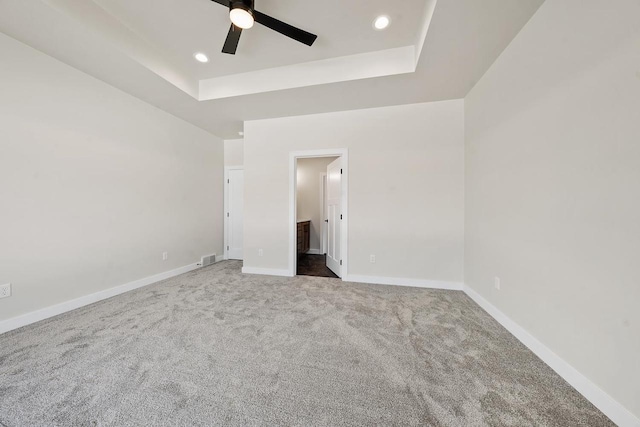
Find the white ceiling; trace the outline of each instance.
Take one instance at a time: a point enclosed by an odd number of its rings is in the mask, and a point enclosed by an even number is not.
[[[242,33],[236,56],[222,54],[221,50],[230,25],[228,9],[210,0],[93,0],[101,7],[138,34],[163,51],[199,79],[208,78],[361,53],[412,45],[419,29],[420,21],[425,4],[425,0],[404,0],[402,9],[413,10],[411,14],[401,14],[398,7],[390,7],[389,0],[348,1],[340,0],[299,1],[291,0],[256,0],[255,5],[257,10],[319,36],[312,48],[306,46],[258,24]],[[383,13],[388,14],[395,23],[385,32],[371,30],[375,17]],[[209,64],[200,64],[194,61],[192,55],[196,52],[204,52],[210,59]]]
[[[408,0],[401,3],[377,0],[324,0],[320,1],[258,0],[256,6],[258,10],[319,35],[314,47],[308,47],[258,25],[244,33],[236,57],[219,53],[229,25],[225,8],[208,0],[2,0],[0,4],[0,31],[181,118],[226,139],[237,138],[245,120],[258,119],[461,98],[468,92],[538,8],[544,0]],[[277,75],[283,69],[288,81],[295,81],[303,68],[323,75],[328,63],[334,68],[336,62],[347,63],[358,72],[338,73],[326,80],[301,80],[290,85],[264,88],[224,98],[202,101],[201,83],[208,81],[223,86],[233,79],[236,86],[249,76]],[[411,70],[367,74],[374,66],[361,59],[367,51],[384,63],[391,48],[414,46],[418,55]],[[372,29],[372,20],[379,14],[389,14],[392,19],[392,26],[382,33]],[[194,62],[192,54],[197,51],[205,52],[212,61],[205,65]],[[428,12],[435,5],[433,18]]]

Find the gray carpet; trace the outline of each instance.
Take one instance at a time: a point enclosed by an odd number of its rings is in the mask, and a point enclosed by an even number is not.
[[[38,323],[0,336],[0,426],[97,426],[320,425],[545,426],[603,426],[613,424],[461,292],[344,283],[335,279],[307,277],[281,278],[241,275],[239,262],[223,262]]]

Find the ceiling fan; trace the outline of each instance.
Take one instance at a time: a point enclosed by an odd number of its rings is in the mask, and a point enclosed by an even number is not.
[[[223,53],[231,54],[235,54],[237,49],[238,43],[243,29],[248,29],[252,27],[255,21],[269,28],[304,44],[312,46],[318,36],[285,23],[262,13],[254,9],[254,0],[211,0],[217,3],[229,8],[229,15],[232,23],[222,50]]]

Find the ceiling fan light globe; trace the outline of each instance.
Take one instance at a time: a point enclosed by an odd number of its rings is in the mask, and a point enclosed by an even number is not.
[[[251,12],[242,8],[235,8],[230,11],[230,18],[233,24],[238,27],[244,29],[248,29],[254,26],[254,20],[253,16]]]

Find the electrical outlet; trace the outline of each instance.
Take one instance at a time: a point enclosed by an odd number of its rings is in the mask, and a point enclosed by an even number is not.
[[[261,258],[264,254],[264,253],[263,249],[259,249],[258,252],[258,254]]]
[[[6,298],[11,296],[11,284],[9,283],[0,286],[0,298]]]
[[[370,263],[375,264],[376,262],[376,256],[372,254],[371,256],[370,254]]]
[[[501,281],[499,277],[495,277],[494,280],[494,285],[495,289],[500,290],[501,288]]]
[[[168,258],[168,252],[163,252],[162,257],[163,260],[167,260]]]

